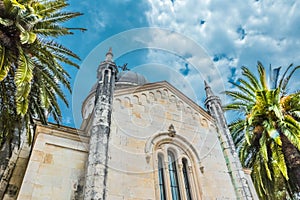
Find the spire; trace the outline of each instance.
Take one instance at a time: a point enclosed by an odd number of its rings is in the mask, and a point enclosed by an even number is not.
[[[106,57],[104,61],[101,61],[99,67],[98,65],[97,74],[97,79],[99,79],[103,76],[101,74],[103,70],[103,69],[107,68],[109,66],[113,67],[113,71],[118,72],[118,68],[114,62],[113,59],[112,47],[111,46],[106,54]]]
[[[207,98],[213,96],[215,96],[212,91],[210,86],[209,86],[205,80],[204,81],[205,86],[206,96]]]
[[[113,58],[112,47],[110,47],[108,52],[106,53],[106,57],[105,61],[113,61],[112,58]]]
[[[223,150],[224,156],[227,162],[226,162],[232,181],[236,193],[238,198],[236,199],[246,200],[258,199],[251,196],[256,193],[254,190],[252,195],[248,182],[245,178],[245,176],[235,148],[234,143],[227,125],[226,121],[222,107],[220,98],[213,93],[209,85],[204,80],[206,95],[205,106],[206,106],[210,115],[215,119],[215,123],[218,130],[218,136]]]
[[[115,82],[118,71],[116,64],[112,60],[113,57],[112,48],[110,48],[106,55],[105,61],[100,63],[97,73],[98,82],[95,97],[95,103],[94,110],[87,128],[90,136],[89,146],[88,159],[85,177],[85,182],[84,199],[87,200],[96,199],[107,200],[107,182],[108,160],[109,139],[110,131],[113,100],[113,96],[114,92]]]

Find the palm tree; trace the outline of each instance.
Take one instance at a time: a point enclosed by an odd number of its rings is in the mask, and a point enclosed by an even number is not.
[[[30,127],[34,124],[33,120],[37,118],[43,123],[47,123],[47,115],[51,114],[56,122],[60,124],[61,118],[61,111],[57,100],[60,99],[68,106],[68,103],[62,88],[66,88],[71,92],[68,72],[64,69],[63,64],[67,64],[74,67],[80,67],[71,59],[80,59],[77,55],[70,50],[55,41],[56,37],[73,34],[72,30],[86,30],[81,28],[67,28],[60,24],[82,14],[81,13],[63,11],[68,5],[65,0],[0,0],[0,144],[11,143],[16,133],[26,130],[29,137],[29,142],[32,135]]]
[[[279,80],[277,72],[273,82],[273,88],[268,85],[265,69],[259,61],[257,65],[258,73],[258,78],[247,67],[242,67],[242,72],[243,78],[239,78],[236,83],[232,82],[235,87],[232,91],[226,91],[224,92],[232,98],[232,103],[225,106],[225,110],[232,110],[241,113],[242,117],[232,122],[229,127],[240,155],[240,159],[243,166],[252,169],[252,178],[257,191],[261,199],[278,199],[297,198],[296,196],[300,194],[300,99],[300,91],[289,94],[287,92],[287,86],[292,76],[300,66],[295,67],[291,64],[285,71]],[[279,68],[275,69],[278,73]]]

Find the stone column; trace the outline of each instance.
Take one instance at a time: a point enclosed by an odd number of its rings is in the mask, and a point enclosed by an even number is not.
[[[183,161],[180,159],[177,160],[180,162],[177,166],[178,166],[178,173],[177,171],[178,181],[180,183],[178,183],[180,191],[181,199],[182,200],[186,200],[186,195],[187,197],[186,193],[185,184],[183,173],[183,164],[181,162]]]
[[[117,67],[112,60],[113,55],[110,49],[106,56],[106,60],[99,65],[97,79],[98,77],[98,83],[95,100],[95,104],[92,121],[89,131],[90,136],[89,151],[86,175],[84,200],[106,200],[106,195],[107,173],[109,140],[111,119],[113,97],[116,74],[118,72]]]
[[[251,191],[248,183],[246,179],[237,153],[235,147],[234,143],[227,125],[223,110],[221,105],[221,101],[219,97],[214,95],[211,89],[205,81],[205,88],[207,97],[205,101],[205,105],[207,108],[211,116],[215,119],[220,141],[222,147],[228,170],[232,180],[235,190],[238,199],[244,200],[248,200],[257,199],[255,191]]]
[[[187,168],[188,172],[187,171],[188,175],[188,176],[190,184],[190,188],[192,199],[196,199],[200,198],[200,191],[197,192],[196,186],[196,182],[195,182],[193,174],[193,170],[192,166],[188,166],[188,170]]]

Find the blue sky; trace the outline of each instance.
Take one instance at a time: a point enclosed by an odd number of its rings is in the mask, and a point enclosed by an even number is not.
[[[241,73],[240,67],[244,65],[255,71],[258,59],[267,67],[271,64],[275,67],[281,66],[285,68],[291,63],[300,66],[300,4],[296,1],[273,1],[251,0],[224,1],[208,0],[204,1],[192,0],[113,0],[107,1],[101,0],[87,1],[69,0],[70,5],[69,10],[82,12],[84,15],[68,22],[67,26],[83,27],[88,29],[85,33],[77,32],[73,35],[58,39],[61,43],[73,50],[82,58],[80,70],[68,69],[72,77],[73,91],[73,97],[68,96],[71,106],[73,101],[73,109],[63,108],[63,124],[74,127],[73,114],[78,118],[80,104],[96,80],[96,69],[98,65],[104,58],[108,46],[112,46],[116,56],[115,60],[118,66],[128,62],[128,67],[145,75],[151,81],[166,80],[177,87],[202,106],[205,97],[204,92],[203,79],[206,79],[217,94],[226,89],[230,88],[229,80],[236,80]],[[299,72],[290,85],[291,90],[300,89]],[[157,31],[152,32],[148,27],[155,27]],[[78,87],[83,85],[87,87]]]

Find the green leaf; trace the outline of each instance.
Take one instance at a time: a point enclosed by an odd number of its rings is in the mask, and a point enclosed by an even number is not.
[[[3,47],[0,50],[1,57],[0,58],[0,81],[2,81],[7,75],[10,68],[9,66],[5,64],[5,56],[6,52],[4,51],[6,51],[4,46],[0,46]]]
[[[25,32],[21,32],[20,37],[21,43],[23,44],[27,44],[25,43],[31,44],[35,42],[37,36],[36,34],[32,32],[24,31]]]
[[[24,31],[20,33],[20,40],[22,44],[24,44],[28,43],[30,36],[29,32],[25,31]]]
[[[266,145],[267,141],[266,135],[264,132],[259,142],[260,144],[260,152],[263,159],[263,163],[265,167],[265,169],[267,173],[268,178],[271,180],[272,180],[272,178],[270,170],[268,166],[268,161],[269,161],[267,149],[267,143]]]
[[[246,129],[245,134],[245,141],[249,144],[247,145],[251,145],[250,138],[251,137],[248,129]]]
[[[45,88],[44,84],[41,88],[40,98],[42,106],[47,109],[49,108],[50,104],[50,100],[47,93],[45,89]]]
[[[35,33],[31,32],[29,32],[29,35],[28,44],[31,44],[35,42],[37,35]]]
[[[272,158],[275,160],[272,162],[275,162],[277,166],[280,170],[282,174],[285,178],[287,180],[289,179],[287,169],[287,167],[284,157],[281,147],[275,144],[273,144],[271,145],[272,153]]]
[[[258,61],[257,67],[259,74],[260,79],[260,83],[263,89],[267,89],[267,82],[266,77],[265,70],[261,62]]]
[[[12,21],[14,20],[8,19],[4,19],[0,17],[0,24],[4,25],[5,26],[12,26],[14,22]]]
[[[10,1],[12,5],[13,6],[19,8],[23,10],[26,10],[26,7],[23,5],[17,2],[17,0],[10,0]]]
[[[20,57],[19,63],[15,76],[15,82],[17,90],[16,89],[16,94],[17,114],[23,116],[26,114],[28,107],[28,96],[30,92],[31,86],[31,81],[33,77],[33,75],[32,71],[34,67],[33,65],[27,57],[27,56],[22,53],[21,52]]]

